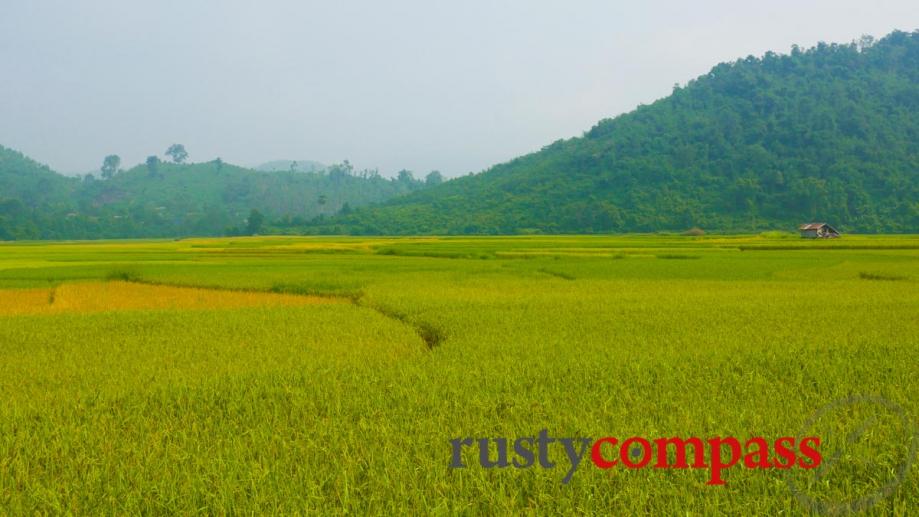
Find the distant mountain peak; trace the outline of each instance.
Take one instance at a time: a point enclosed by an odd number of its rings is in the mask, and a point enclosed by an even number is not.
[[[263,163],[254,168],[255,170],[265,172],[291,171],[298,172],[318,172],[327,169],[328,166],[319,162],[310,160],[275,160]]]

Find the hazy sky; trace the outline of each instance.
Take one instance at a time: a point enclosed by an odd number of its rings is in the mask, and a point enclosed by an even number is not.
[[[0,15],[0,142],[64,172],[96,170],[105,154],[118,153],[129,166],[178,142],[186,145],[192,162],[220,158],[247,166],[274,159],[311,159],[329,163],[349,159],[358,167],[378,167],[386,175],[404,167],[421,174],[436,168],[451,176],[479,170],[563,138],[579,135],[598,121],[669,94],[673,86],[706,72],[716,63],[770,50],[787,52],[793,42],[808,47],[819,41],[847,42],[865,33],[880,37],[894,29],[919,29],[917,1],[683,1],[659,2],[564,0],[345,1],[277,0],[1,0]]]

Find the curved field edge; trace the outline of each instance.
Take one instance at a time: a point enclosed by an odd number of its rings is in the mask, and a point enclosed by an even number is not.
[[[545,428],[555,436],[782,436],[796,433],[809,416],[828,402],[857,393],[879,394],[917,416],[919,336],[916,254],[909,250],[806,250],[757,252],[674,250],[648,238],[648,258],[568,257],[519,260],[443,259],[428,257],[312,254],[177,265],[132,263],[130,269],[139,279],[154,282],[223,284],[226,288],[362,294],[361,298],[411,320],[435,323],[448,339],[429,354],[412,327],[351,303],[278,308],[112,313],[6,318],[0,326],[0,391],[7,402],[0,411],[0,507],[8,513],[194,513],[204,507],[218,513],[287,513],[332,511],[375,514],[597,512],[795,514],[803,512],[779,471],[730,470],[725,487],[706,487],[707,473],[579,469],[568,486],[560,484],[564,469],[481,469],[474,450],[464,453],[468,469],[449,470],[450,438],[530,436]],[[919,498],[916,469],[876,511],[906,515]],[[126,270],[89,246],[79,252],[99,265],[55,272],[88,276]],[[836,473],[871,490],[883,477],[861,477],[859,465],[847,463]],[[877,460],[882,470],[902,452],[896,444]],[[703,254],[701,260],[658,259],[657,254]],[[828,495],[842,495],[845,483],[835,483]],[[905,280],[861,278],[859,272]],[[32,271],[44,283],[50,269]]]
[[[53,287],[12,290],[0,290],[0,315],[83,313],[136,310],[170,310],[221,309],[248,307],[285,307],[345,301],[327,297],[281,294],[270,292],[249,292],[169,286],[119,280],[103,282],[84,282],[64,283]]]

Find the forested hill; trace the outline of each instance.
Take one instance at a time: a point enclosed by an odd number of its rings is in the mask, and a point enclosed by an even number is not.
[[[666,98],[613,119],[603,120],[581,137],[556,142],[535,153],[443,185],[313,225],[308,231],[393,234],[558,232],[573,233],[679,230],[696,226],[717,231],[746,231],[776,228],[793,230],[800,221],[828,221],[845,230],[863,232],[919,232],[919,33],[894,32],[876,43],[868,38],[853,44],[822,44],[807,50],[794,48],[790,55],[767,54],[718,65]]]
[[[114,169],[98,178],[92,175],[81,178],[65,177],[15,151],[0,146],[0,240],[27,239],[94,239],[281,232],[339,213],[346,213],[354,207],[385,200],[425,188],[425,182],[404,171],[395,179],[382,178],[376,171],[355,171],[347,162],[316,172],[261,172],[224,163],[220,160],[191,164],[166,163],[152,156],[146,164],[123,170]]]
[[[807,50],[794,49],[790,55],[767,54],[718,65],[665,98],[613,119],[603,120],[579,138],[558,141],[537,152],[497,166],[481,173],[442,183],[440,174],[432,172],[424,182],[405,171],[390,181],[371,171],[355,172],[347,162],[311,173],[287,161],[287,171],[259,172],[216,161],[192,164],[166,163],[153,156],[147,163],[122,172],[116,160],[102,179],[64,177],[14,151],[0,147],[0,240],[147,237],[282,232],[376,234],[567,233],[677,231],[694,227],[723,232],[793,229],[803,221],[826,221],[848,232],[919,232],[919,31],[910,33],[896,32],[876,42],[866,38],[856,44],[822,44]]]
[[[65,177],[56,173],[46,166],[35,161],[16,151],[0,146],[0,202],[7,211],[15,204],[19,204],[26,200],[31,204],[37,206],[68,206],[71,196],[80,183],[78,179]],[[0,216],[4,213],[4,208],[0,208]]]

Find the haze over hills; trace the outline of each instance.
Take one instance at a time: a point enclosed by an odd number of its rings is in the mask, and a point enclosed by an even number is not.
[[[319,162],[308,160],[275,160],[266,162],[254,167],[255,170],[266,172],[288,171],[299,172],[318,172],[326,169],[328,166]]]
[[[284,231],[285,226],[304,225],[309,220],[349,211],[351,207],[383,200],[424,188],[425,183],[406,174],[394,179],[383,178],[375,171],[354,171],[347,162],[314,172],[261,172],[213,160],[205,163],[179,164],[157,161],[114,173],[110,179],[64,177],[20,153],[0,146],[0,240],[23,239],[80,239],[217,235],[267,231],[262,227],[251,227],[249,217],[254,209],[266,223],[270,221],[274,231]]]
[[[795,47],[790,55],[768,54],[716,65],[709,73],[674,89],[671,96],[612,119],[602,120],[581,137],[557,141],[536,152],[472,175],[444,182],[438,172],[423,180],[403,171],[391,181],[372,171],[354,171],[348,162],[328,167],[311,161],[275,161],[258,166],[261,172],[216,161],[178,165],[159,161],[115,173],[110,179],[64,177],[15,151],[0,147],[0,239],[53,239],[219,235],[229,233],[442,234],[580,233],[677,231],[695,227],[724,232],[793,229],[798,223],[813,220],[827,221],[847,232],[919,232],[919,33],[895,32],[876,42],[868,38],[854,44],[821,44],[806,51]],[[248,219],[254,209],[262,223],[253,228]]]
[[[537,152],[496,166],[483,173],[450,181],[443,185],[313,225],[310,231],[368,234],[578,233],[680,230],[696,226],[715,231],[752,231],[773,228],[794,229],[800,221],[829,221],[850,232],[919,232],[919,33],[895,32],[876,42],[869,38],[853,44],[821,44],[805,51],[795,47],[791,55],[768,54],[716,65],[709,73],[673,90],[673,95],[615,118],[601,121],[581,137],[558,141]]]

